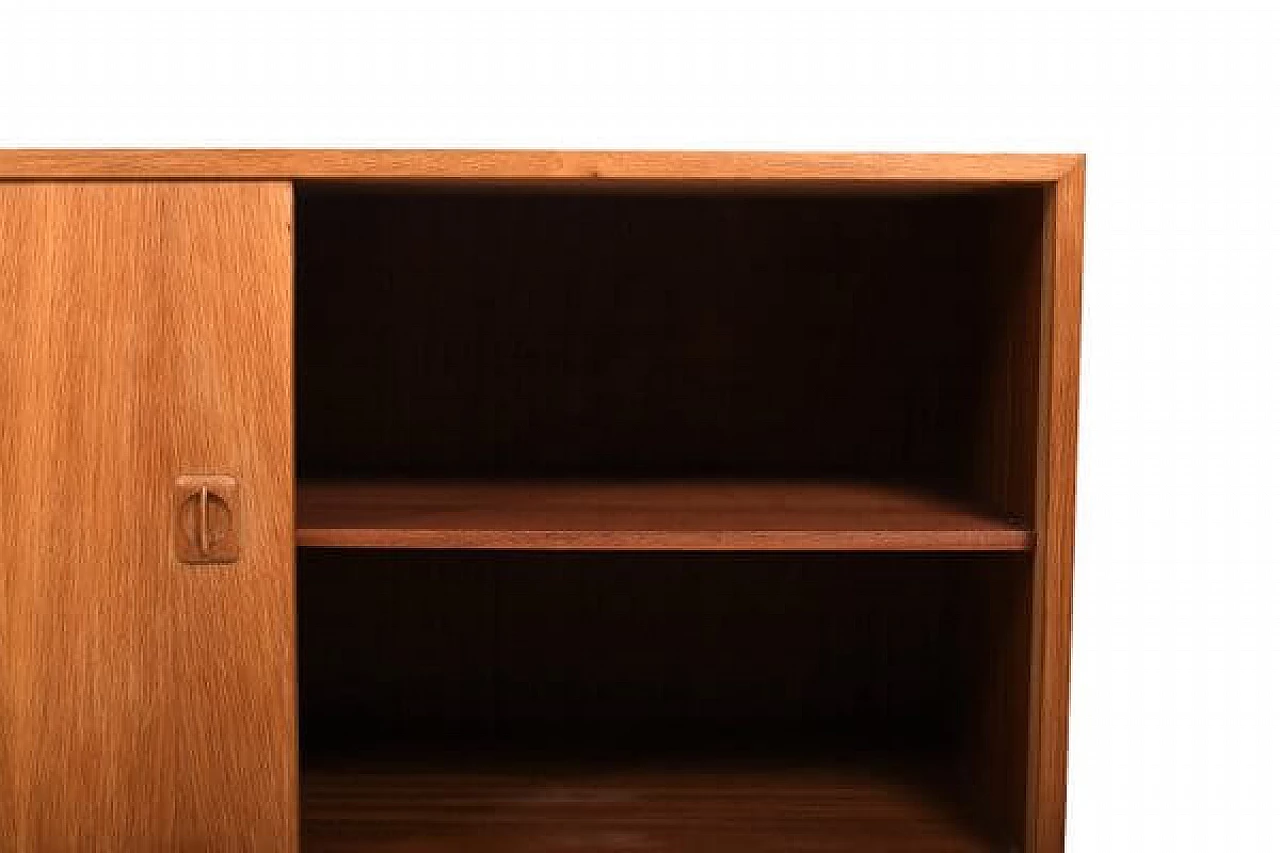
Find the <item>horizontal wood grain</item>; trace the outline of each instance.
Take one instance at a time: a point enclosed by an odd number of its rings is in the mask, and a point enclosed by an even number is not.
[[[695,769],[560,766],[543,764],[480,771],[383,764],[317,770],[304,775],[303,840],[307,853],[353,853],[357,851],[432,851],[436,853],[557,853],[589,850],[738,851],[742,853],[781,853],[785,851],[911,851],[915,853],[990,853],[994,846],[966,823],[945,795],[926,780],[907,774],[837,766],[756,768],[700,766]]]
[[[0,178],[96,179],[253,179],[548,180],[776,180],[895,181],[1005,183],[1054,181],[1074,167],[1082,158],[1073,154],[926,154],[791,152],[435,150],[327,150],[323,149],[187,150],[47,150],[0,150]]]
[[[1030,533],[1016,525],[969,510],[938,497],[897,489],[857,483],[785,482],[736,482],[440,481],[349,483],[324,481],[303,483],[299,490],[297,543],[304,546],[404,548],[774,550],[901,550],[905,551],[1018,550],[1029,547]]]

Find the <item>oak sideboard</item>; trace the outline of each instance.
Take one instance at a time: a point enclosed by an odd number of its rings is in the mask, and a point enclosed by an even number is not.
[[[1081,155],[295,150],[10,151],[0,161],[0,852],[145,851],[568,853],[572,851],[1062,853],[1064,824],[1084,167]]]

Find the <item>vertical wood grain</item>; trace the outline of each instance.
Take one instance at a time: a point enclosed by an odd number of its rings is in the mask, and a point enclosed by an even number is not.
[[[971,491],[975,505],[1031,526],[1036,518],[1036,485],[1038,452],[1040,323],[1046,281],[1045,188],[1024,188],[992,194],[979,245],[986,260],[974,289],[982,299],[972,321],[980,324],[983,353],[978,361],[973,406],[978,424],[967,447],[972,451]],[[1026,819],[1030,661],[1031,559],[981,572],[979,594],[969,605],[980,617],[973,637],[982,665],[970,687],[976,712],[966,721],[965,756],[972,804],[995,838],[1022,846]]]
[[[8,183],[0,191],[0,615],[0,851],[293,851],[297,847],[292,523],[292,193],[288,183]],[[184,567],[172,557],[172,483],[181,472],[227,473],[239,478],[242,498],[241,558],[231,566]]]
[[[1038,422],[1038,374],[1044,282],[1044,256],[1048,248],[1044,236],[1046,190],[1018,190],[993,197],[981,247],[987,259],[976,291],[984,296],[973,322],[982,324],[984,353],[977,366],[979,384],[974,404],[979,423],[969,450],[973,455],[972,495],[978,505],[1029,524],[1035,517]]]
[[[836,478],[895,481],[947,492],[968,470],[978,401],[969,379],[983,369],[985,308],[1022,283],[1001,269],[989,274],[982,242],[990,205],[983,196],[768,194],[744,186],[736,193],[654,194],[440,188],[303,185],[298,189],[298,360],[299,470],[307,477],[670,478]],[[1034,431],[1034,401],[1026,404],[1028,428]],[[1034,359],[1033,347],[1006,354]],[[1038,230],[1028,235],[1038,257]]]
[[[1084,166],[1082,161],[1056,183],[1048,199],[1046,277],[1049,289],[1042,312],[1041,401],[1036,525],[1037,537],[1034,573],[1032,633],[1032,704],[1029,763],[1027,848],[1032,853],[1061,853],[1064,847],[1074,528],[1083,223]]]

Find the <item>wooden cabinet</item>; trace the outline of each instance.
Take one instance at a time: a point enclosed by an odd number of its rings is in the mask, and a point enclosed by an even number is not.
[[[0,851],[469,851],[674,850],[1062,851],[1063,843],[1083,165],[1078,155],[813,155],[547,152],[5,151],[0,165]]]

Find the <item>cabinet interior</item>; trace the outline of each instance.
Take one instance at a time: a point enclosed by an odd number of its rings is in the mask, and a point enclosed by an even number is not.
[[[1007,850],[1023,836],[1044,202],[1042,189],[976,186],[776,184],[758,182],[703,184],[298,183],[295,194],[299,650],[304,850],[556,851],[621,849],[781,851],[802,849]]]

